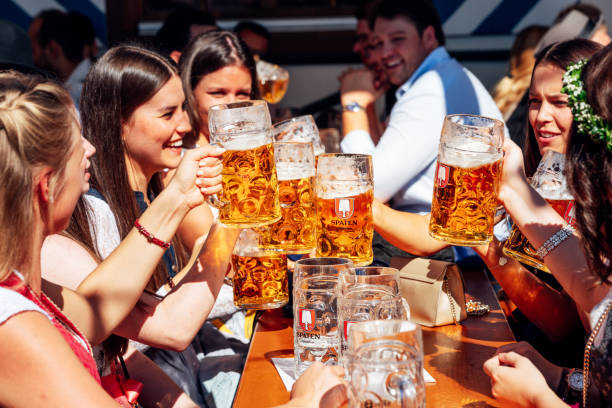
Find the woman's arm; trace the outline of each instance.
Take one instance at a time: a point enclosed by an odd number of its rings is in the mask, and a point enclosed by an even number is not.
[[[187,266],[175,277],[176,287],[162,300],[155,296],[144,292],[135,307],[113,332],[117,334],[156,347],[177,350],[182,350],[188,346],[206,319],[213,306],[230,263],[230,254],[241,229],[231,229],[215,224],[207,238],[198,241],[194,253]],[[70,238],[59,236],[50,236],[44,243],[42,257],[43,278],[53,282],[44,282],[44,291],[49,295],[62,289],[59,285],[72,289],[77,288],[83,279],[96,268],[97,262],[85,248]],[[88,307],[86,301],[79,297],[73,297],[72,301],[80,301],[83,307]]]
[[[377,232],[391,244],[412,254],[420,256],[428,256],[441,250],[449,246],[449,244],[435,239],[428,234],[430,214],[423,215],[398,211],[389,207],[377,200],[373,201],[373,210],[374,226]]]
[[[504,146],[505,154],[501,187],[499,197],[508,212],[521,231],[535,248],[539,248],[546,240],[567,224],[563,219],[530,185],[525,176],[520,148],[511,141],[506,140]],[[604,298],[611,286],[604,284],[598,285],[599,279],[589,271],[587,262],[581,247],[579,235],[575,233],[557,246],[544,258],[544,262],[565,290],[581,310],[587,313]]]
[[[122,336],[134,339],[155,347],[182,350],[188,346],[206,320],[214,304],[230,264],[231,253],[237,238],[241,230],[236,228],[226,228],[219,224],[213,224],[205,243],[200,248],[196,248],[197,262],[191,262],[192,266],[180,272],[177,276],[185,275],[172,290],[160,301],[149,295],[148,307],[142,301],[120,325],[115,332]]]
[[[502,244],[495,239],[490,245],[474,248],[484,261],[509,298],[529,320],[533,323],[551,340],[557,341],[566,337],[573,333],[581,324],[575,304],[567,294],[556,290],[541,280],[515,260],[506,256],[502,252]]]
[[[117,404],[100,386],[77,358],[57,329],[51,325],[47,317],[37,312],[24,312],[9,319],[0,326],[0,400],[0,406],[21,407],[60,407],[64,408],[97,407],[117,408]]]
[[[150,242],[134,228],[104,262],[78,286],[78,296],[68,289],[62,289],[47,284],[44,288],[45,292],[52,297],[70,318],[78,325],[85,335],[93,344],[97,344],[105,339],[130,312],[140,297],[156,266],[164,253],[165,249]],[[190,209],[204,202],[202,193],[209,194],[217,192],[220,188],[220,160],[211,160],[211,156],[219,156],[223,150],[210,146],[201,148],[192,150],[185,155],[173,180],[152,203],[140,218],[140,224],[156,237],[164,241],[169,241],[176,231],[183,218]],[[201,167],[200,162],[206,161],[208,167]]]

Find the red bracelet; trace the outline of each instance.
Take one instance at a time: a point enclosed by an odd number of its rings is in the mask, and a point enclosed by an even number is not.
[[[146,238],[149,243],[152,243],[161,247],[165,249],[167,249],[170,247],[170,243],[164,241],[157,238],[152,234],[148,231],[140,224],[138,219],[137,218],[134,222],[135,227],[139,232],[141,234]]]

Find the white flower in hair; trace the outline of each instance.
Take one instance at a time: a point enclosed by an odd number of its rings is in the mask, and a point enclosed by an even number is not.
[[[588,61],[585,59],[568,65],[562,79],[563,85],[561,92],[568,95],[568,104],[573,114],[577,129],[579,133],[589,136],[591,139],[604,145],[608,151],[612,152],[612,130],[609,123],[605,122],[601,117],[596,114],[586,100],[586,92],[584,89],[584,84],[581,78],[582,70]]]

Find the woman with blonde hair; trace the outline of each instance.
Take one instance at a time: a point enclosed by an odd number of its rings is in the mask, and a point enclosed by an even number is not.
[[[78,406],[117,407],[116,403],[99,385],[100,381],[90,344],[98,344],[116,328],[133,308],[146,286],[164,252],[164,248],[158,244],[167,242],[174,234],[185,214],[204,200],[203,193],[212,194],[220,189],[217,162],[204,160],[213,149],[209,147],[191,151],[186,155],[173,180],[139,219],[139,228],[133,227],[120,246],[73,291],[41,279],[40,250],[45,237],[63,230],[67,225],[77,200],[89,187],[89,159],[95,151],[81,136],[76,110],[67,91],[53,82],[12,72],[0,73],[0,174],[4,183],[0,193],[0,342],[0,405],[21,407],[42,406],[74,407]]]

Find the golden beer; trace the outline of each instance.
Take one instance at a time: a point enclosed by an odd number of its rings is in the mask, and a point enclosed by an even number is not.
[[[268,102],[274,104],[280,102],[285,95],[288,88],[289,78],[282,78],[280,79],[259,79],[259,85],[261,93],[262,98]]]
[[[313,189],[314,177],[305,177],[295,179],[279,180],[279,196],[282,218],[277,222],[264,227],[258,228],[260,248],[279,250],[285,253],[302,254],[311,252],[315,247],[315,209],[313,199]]]
[[[474,246],[488,243],[493,238],[494,217],[497,205],[497,196],[502,159],[475,167],[460,167],[438,162],[436,173],[429,231],[432,237],[457,245]]]
[[[289,298],[287,272],[287,260],[286,255],[273,253],[260,256],[241,256],[236,254],[232,254],[232,264],[234,271],[233,282],[234,300],[235,306],[250,309],[268,309],[281,307],[287,303]]]
[[[265,225],[278,221],[281,216],[279,202],[277,177],[273,152],[273,144],[269,143],[255,148],[242,150],[226,150],[223,154],[222,191],[219,195],[219,221],[225,225],[243,228]]]
[[[505,242],[503,248],[503,253],[525,264],[532,266],[545,272],[551,273],[544,263],[543,259],[538,256],[536,250],[518,228],[514,223],[509,237]],[[575,224],[574,209],[574,200],[553,200],[545,199],[553,208],[560,215],[572,226]]]
[[[371,187],[364,192],[353,196],[328,198],[317,195],[315,199],[317,220],[316,234],[317,238],[317,257],[337,257],[348,258],[357,266],[369,265],[373,261],[372,241],[374,232],[372,211],[373,191]]]

